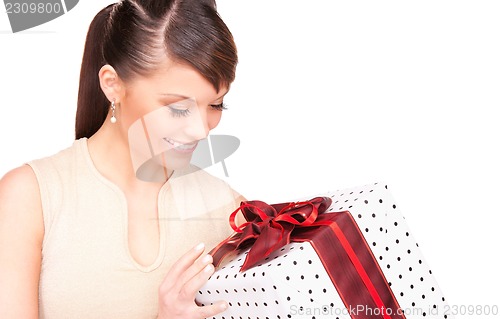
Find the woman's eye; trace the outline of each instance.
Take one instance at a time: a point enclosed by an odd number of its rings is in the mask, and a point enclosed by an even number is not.
[[[171,113],[174,117],[186,117],[190,114],[190,110],[188,109],[179,109],[172,106],[168,106],[169,109]]]
[[[212,108],[219,111],[227,110],[227,108],[225,104],[224,103],[220,103],[220,104],[211,105]]]

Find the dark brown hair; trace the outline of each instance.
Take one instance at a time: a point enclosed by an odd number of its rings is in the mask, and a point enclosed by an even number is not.
[[[211,83],[218,92],[221,87],[228,87],[234,80],[237,61],[237,51],[232,35],[216,11],[215,1],[207,0],[124,0],[108,6],[100,11],[91,22],[87,35],[81,68],[76,117],[75,132],[76,139],[92,136],[102,125],[109,111],[109,102],[100,87],[98,73],[102,65],[109,64],[114,68],[121,79],[126,82],[138,75],[145,76],[152,74],[167,57],[174,61],[190,65]]]

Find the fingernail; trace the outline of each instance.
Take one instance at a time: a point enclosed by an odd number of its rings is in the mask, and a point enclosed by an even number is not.
[[[212,259],[212,256],[210,255],[205,255],[202,259],[202,263],[205,264],[209,263]]]
[[[209,264],[206,266],[205,267],[203,271],[207,273],[210,273],[212,270],[213,266],[210,264]]]
[[[223,303],[222,305],[221,303],[220,309],[222,310],[226,310],[228,307],[227,303]]]
[[[205,245],[204,243],[200,243],[194,248],[196,251],[200,251],[204,249]]]

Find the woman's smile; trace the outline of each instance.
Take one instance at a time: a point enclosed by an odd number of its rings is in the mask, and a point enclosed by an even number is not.
[[[198,143],[198,141],[193,142],[188,144],[189,143],[181,143],[169,138],[163,138],[168,144],[172,146],[175,151],[183,153],[191,153],[195,150]]]

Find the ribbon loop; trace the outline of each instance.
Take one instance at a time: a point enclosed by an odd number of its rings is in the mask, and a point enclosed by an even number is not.
[[[291,242],[290,241],[290,236],[293,230],[297,227],[305,227],[314,226],[315,222],[319,215],[324,213],[331,204],[331,198],[327,197],[316,197],[307,201],[283,203],[270,205],[261,201],[252,201],[242,202],[238,208],[231,213],[229,220],[231,227],[236,233],[228,238],[211,251],[214,258],[214,265],[218,265],[223,258],[229,253],[237,249],[245,247],[249,244],[253,244],[240,271],[250,268],[276,250]],[[240,210],[244,215],[246,222],[238,226],[235,221],[236,215]]]

